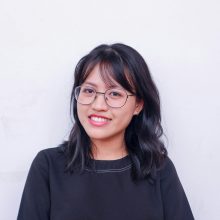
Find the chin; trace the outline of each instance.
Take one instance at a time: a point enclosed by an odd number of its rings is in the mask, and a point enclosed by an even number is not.
[[[108,139],[115,136],[115,134],[114,133],[106,132],[108,131],[101,129],[103,130],[89,129],[87,130],[86,131],[87,135],[90,137],[88,138],[100,140],[104,139]]]
[[[95,132],[91,133],[87,133],[89,137],[89,138],[98,140],[102,140],[110,138],[111,136],[102,133],[98,133]]]

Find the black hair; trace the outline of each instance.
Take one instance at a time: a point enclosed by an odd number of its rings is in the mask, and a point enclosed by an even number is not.
[[[73,116],[75,121],[67,142],[65,142],[66,146],[65,152],[67,157],[67,162],[66,167],[67,171],[79,170],[83,172],[87,163],[92,155],[91,148],[91,141],[80,122],[77,113],[77,104],[74,95],[75,88],[83,83],[89,74],[98,63],[101,71],[101,76],[106,83],[111,83],[112,78],[120,84],[125,89],[133,94],[135,94],[137,98],[144,101],[144,105],[141,112],[133,117],[125,132],[125,141],[128,153],[132,163],[132,170],[131,172],[133,180],[137,180],[154,176],[156,169],[161,166],[164,159],[167,155],[167,151],[161,139],[163,132],[161,124],[161,119],[160,100],[158,91],[149,71],[147,64],[141,55],[133,48],[124,44],[118,43],[110,45],[103,44],[95,48],[80,60],[75,68],[74,83],[71,95],[71,113]]]

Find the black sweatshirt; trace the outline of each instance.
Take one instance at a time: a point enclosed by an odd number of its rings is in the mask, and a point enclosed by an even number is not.
[[[39,152],[32,163],[26,182],[21,202],[17,220],[194,220],[190,207],[174,166],[170,159],[166,158],[164,164],[161,169],[157,171],[156,180],[153,184],[150,180],[142,180],[136,183],[131,180],[131,162],[129,155],[123,158],[115,160],[96,160],[90,159],[96,164],[96,171],[88,166],[83,174],[64,172],[65,162],[65,157],[60,145],[59,147],[47,149]]]

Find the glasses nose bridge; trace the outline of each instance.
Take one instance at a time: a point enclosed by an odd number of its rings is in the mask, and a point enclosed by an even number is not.
[[[95,96],[96,98],[97,94],[101,94],[105,96],[103,97],[105,97],[106,92],[97,92],[96,90],[96,95]]]
[[[107,104],[108,105],[106,101],[106,96],[105,98],[106,92],[97,92],[96,90],[96,94],[95,94],[93,102],[96,100],[98,94],[99,95],[103,95],[105,104]]]

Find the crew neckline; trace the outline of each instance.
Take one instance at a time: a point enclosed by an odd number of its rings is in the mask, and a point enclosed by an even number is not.
[[[90,170],[103,171],[112,170],[116,171],[125,169],[130,167],[131,166],[131,162],[130,157],[131,156],[127,155],[119,159],[109,160],[98,160],[90,158],[89,159],[87,168]]]

